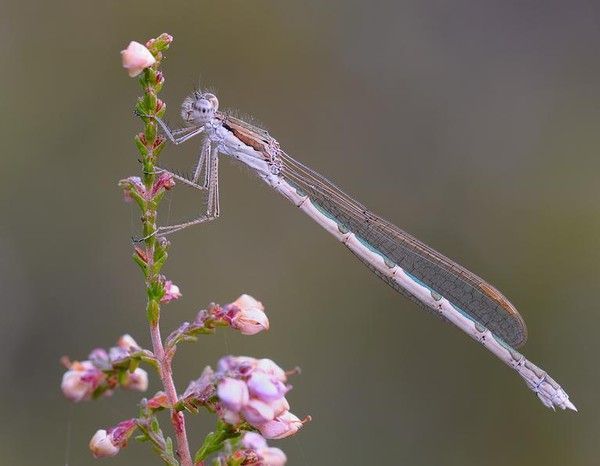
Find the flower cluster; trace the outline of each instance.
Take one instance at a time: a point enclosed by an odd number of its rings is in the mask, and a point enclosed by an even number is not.
[[[135,112],[142,120],[144,127],[134,138],[141,166],[141,176],[130,176],[118,182],[126,201],[135,201],[141,213],[142,237],[134,241],[132,258],[142,271],[147,296],[146,311],[153,350],[141,348],[130,335],[123,335],[114,347],[107,349],[95,348],[84,361],[71,361],[64,356],[63,363],[67,370],[62,379],[62,391],[69,400],[76,402],[111,395],[116,388],[144,391],[148,388],[148,374],[138,366],[142,363],[149,364],[158,373],[163,389],[151,397],[142,399],[138,406],[138,417],[125,420],[114,426],[97,430],[90,440],[89,447],[95,458],[116,456],[135,433],[135,439],[150,445],[164,463],[170,466],[201,466],[208,463],[231,466],[283,466],[288,458],[280,449],[268,446],[265,438],[278,439],[295,434],[309,417],[303,421],[290,412],[286,394],[292,388],[287,383],[288,374],[271,360],[228,356],[220,360],[216,371],[207,365],[198,379],[192,381],[182,395],[177,392],[172,367],[179,343],[194,341],[199,334],[213,334],[217,328],[228,327],[246,335],[253,335],[269,328],[269,322],[261,302],[245,294],[227,305],[210,304],[208,309],[199,311],[192,322],[184,322],[165,339],[161,334],[161,307],[182,297],[179,287],[162,274],[170,243],[159,233],[158,208],[166,192],[175,186],[174,176],[159,167],[159,155],[166,144],[166,138],[160,134],[160,120],[166,112],[166,104],[157,97],[166,79],[159,69],[163,56],[174,38],[168,34],[162,34],[144,45],[133,41],[121,53],[123,65],[132,77],[136,76],[143,91],[135,106]],[[187,414],[198,414],[202,408],[216,416],[216,428],[208,434],[194,454],[190,449],[186,428]],[[174,438],[163,432],[159,419],[167,410]]]
[[[217,386],[217,394],[220,404],[217,410],[221,418],[228,424],[237,425],[245,421],[260,432],[265,438],[278,439],[287,437],[297,432],[302,426],[304,422],[289,411],[290,407],[285,395],[292,387],[287,384],[287,373],[270,359],[257,359],[241,356],[228,356],[220,359],[215,377],[218,381]]]
[[[64,396],[70,400],[77,402],[94,398],[111,395],[116,387],[120,387],[131,390],[144,391],[148,388],[148,375],[146,371],[138,367],[132,367],[131,363],[140,355],[141,349],[130,335],[123,335],[118,341],[116,346],[111,348],[107,351],[101,348],[94,349],[88,356],[88,360],[71,362],[65,357],[64,362],[68,369],[63,375],[61,387]]]

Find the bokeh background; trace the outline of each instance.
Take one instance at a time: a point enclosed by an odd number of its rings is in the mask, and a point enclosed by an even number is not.
[[[225,353],[270,356],[286,367],[302,366],[290,396],[294,413],[315,418],[297,437],[273,443],[287,451],[290,465],[396,464],[401,465],[597,465],[600,428],[598,352],[600,231],[600,111],[600,6],[594,1],[265,1],[0,1],[1,164],[0,279],[2,310],[0,365],[0,448],[3,465],[93,465],[86,443],[94,431],[136,414],[137,393],[118,393],[113,398],[71,407],[60,394],[60,355],[84,358],[92,347],[112,345],[124,331],[148,345],[142,280],[130,257],[130,236],[138,233],[137,209],[123,204],[116,180],[139,172],[132,138],[141,126],[131,113],[139,88],[120,67],[119,51],[132,39],[142,41],[166,31],[176,38],[164,64],[167,81],[163,95],[173,122],[180,102],[198,83],[216,90],[222,105],[251,115],[275,135],[288,152],[326,175],[374,210],[494,283],[519,307],[528,324],[530,339],[523,352],[563,384],[581,412],[552,412],[543,407],[518,376],[459,331],[428,315],[381,283],[330,236],[245,171],[224,160],[221,169],[222,217],[217,222],[175,234],[166,274],[181,286],[185,298],[165,309],[162,326],[167,331],[211,301],[226,303],[246,291],[266,303],[272,331],[249,339],[225,331],[179,350],[175,370],[180,388]],[[179,187],[162,219],[173,221],[192,216],[202,208],[198,196]],[[135,443],[106,464],[137,465],[158,463],[148,449]],[[163,152],[164,159],[189,169],[199,147],[199,140]],[[213,421],[206,416],[189,420],[192,443],[197,446]]]

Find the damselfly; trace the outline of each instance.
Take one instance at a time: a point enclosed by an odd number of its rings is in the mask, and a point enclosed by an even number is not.
[[[484,280],[392,224],[371,212],[317,172],[294,159],[281,149],[278,142],[265,131],[219,110],[217,96],[197,91],[182,103],[181,114],[187,125],[184,129],[172,130],[160,119],[156,118],[168,138],[177,145],[199,134],[204,134],[200,154],[191,179],[172,173],[175,178],[195,188],[207,191],[207,211],[202,217],[180,224],[160,227],[156,233],[160,235],[170,234],[183,228],[215,219],[219,216],[218,164],[220,154],[231,157],[245,164],[263,181],[290,201],[335,237],[353,253],[372,271],[394,289],[445,320],[451,322],[485,347],[517,372],[547,407],[577,410],[565,391],[544,371],[529,361],[515,349],[525,343],[527,337],[526,326],[520,314],[504,295]]]

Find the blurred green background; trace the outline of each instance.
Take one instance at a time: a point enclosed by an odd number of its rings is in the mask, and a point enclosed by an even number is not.
[[[112,345],[124,331],[148,345],[141,275],[130,259],[130,236],[138,233],[137,209],[123,204],[117,180],[139,172],[132,138],[141,126],[132,113],[139,86],[121,69],[119,51],[129,43],[169,32],[176,38],[164,64],[167,82],[163,94],[171,121],[178,122],[178,104],[198,83],[215,89],[222,106],[251,114],[267,128],[290,154],[320,171],[371,208],[495,284],[514,302],[527,320],[530,338],[523,352],[561,382],[581,412],[554,413],[544,407],[516,374],[456,329],[432,318],[372,276],[353,256],[288,203],[225,159],[221,171],[222,215],[219,221],[175,234],[166,274],[183,288],[184,299],[165,308],[163,327],[167,332],[211,301],[229,302],[245,291],[264,301],[272,323],[270,332],[249,339],[226,331],[181,348],[174,367],[180,388],[225,353],[269,356],[287,367],[302,366],[290,396],[293,412],[315,419],[299,435],[274,444],[286,450],[291,465],[395,464],[400,465],[597,465],[600,428],[598,342],[600,111],[600,6],[593,1],[325,1],[86,1],[26,2],[0,1],[1,165],[0,285],[2,294],[0,425],[2,465],[93,465],[86,443],[95,430],[136,414],[137,394],[120,392],[111,398],[72,407],[60,396],[61,354],[83,359],[92,347]],[[192,216],[201,208],[196,194],[179,187],[162,219],[174,221]],[[133,444],[106,465],[158,464],[148,448]],[[198,140],[162,152],[165,160],[189,169],[200,145]],[[192,442],[196,447],[213,422],[206,416],[189,419]]]

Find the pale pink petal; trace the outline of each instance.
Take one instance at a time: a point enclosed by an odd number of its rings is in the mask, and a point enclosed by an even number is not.
[[[248,389],[245,382],[231,378],[225,378],[218,384],[217,391],[217,395],[225,407],[230,410],[238,413],[249,400],[249,396]]]
[[[179,299],[182,295],[178,286],[174,284],[171,280],[166,280],[164,284],[165,293],[161,299],[161,303],[167,303],[173,300]]]
[[[140,347],[134,339],[128,334],[123,334],[119,339],[117,343],[118,347],[119,347],[127,351],[140,349]]]
[[[243,406],[241,412],[244,417],[250,424],[255,425],[263,424],[271,420],[275,417],[275,413],[272,407],[268,404],[261,401],[257,399],[251,399],[248,403]]]
[[[267,402],[271,402],[282,398],[288,390],[284,384],[278,380],[263,373],[254,371],[248,380],[248,388],[253,396]]]
[[[302,421],[294,415],[288,411],[272,420],[260,425],[256,426],[264,437],[268,439],[279,439],[287,437],[296,433],[302,426]]]
[[[143,45],[137,42],[133,41],[128,45],[127,49],[121,51],[122,61],[123,67],[128,70],[129,77],[134,77],[138,75],[146,68],[154,64],[156,60],[150,51]]]
[[[280,367],[273,361],[267,358],[264,358],[259,360],[257,364],[256,369],[269,375],[274,377],[282,382],[287,382],[287,376],[284,370]]]
[[[115,456],[120,451],[120,447],[112,443],[112,437],[108,434],[106,430],[100,428],[94,435],[91,439],[89,445],[90,450],[95,458]]]
[[[144,370],[140,368],[136,368],[132,373],[127,372],[127,377],[123,387],[130,390],[142,391],[146,391],[148,387],[148,373]]]
[[[242,439],[242,443],[243,447],[248,449],[255,450],[261,449],[267,447],[267,443],[265,439],[259,434],[255,432],[246,432]]]
[[[261,459],[261,464],[264,466],[283,466],[287,463],[287,458],[285,454],[281,449],[273,447],[258,449],[257,453]]]

